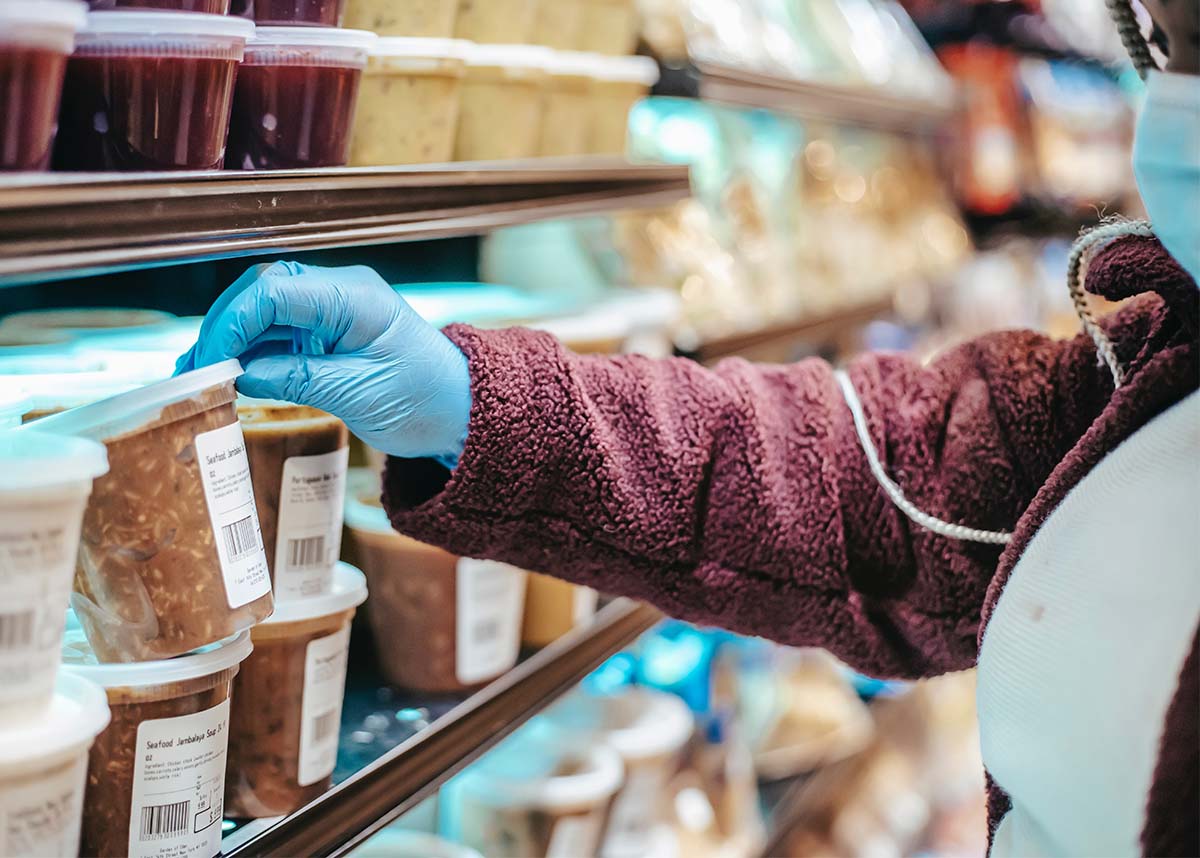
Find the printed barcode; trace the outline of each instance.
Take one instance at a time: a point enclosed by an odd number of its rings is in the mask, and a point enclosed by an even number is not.
[[[317,715],[313,720],[312,738],[314,742],[320,742],[332,735],[335,734],[338,728],[338,713],[335,709]]]
[[[500,630],[500,622],[496,619],[489,619],[481,621],[475,623],[473,629],[474,639],[477,644],[487,644],[493,642],[499,637]]]
[[[0,651],[6,651],[27,649],[32,645],[33,639],[34,613],[31,609],[18,613],[10,613],[0,614]]]
[[[254,525],[253,516],[248,516],[221,528],[222,534],[230,561],[239,560],[251,554],[259,549],[259,539],[257,529]]]
[[[187,832],[190,826],[190,799],[168,804],[143,807],[141,811],[140,840],[144,841],[175,836]]]
[[[319,565],[324,562],[325,550],[325,535],[319,535],[297,539],[288,539],[288,546],[289,564],[292,568]]]

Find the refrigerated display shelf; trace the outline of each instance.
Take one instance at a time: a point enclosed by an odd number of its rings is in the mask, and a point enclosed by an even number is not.
[[[24,174],[0,178],[0,286],[95,274],[157,264],[180,263],[265,253],[385,243],[477,234],[502,226],[556,218],[668,204],[688,195],[688,169],[679,166],[635,165],[618,158],[598,157],[380,168],[340,168],[253,173],[227,172],[116,174]]]
[[[250,856],[342,856],[435,791],[442,783],[573,686],[609,656],[625,646],[662,617],[652,606],[618,598],[600,610],[589,625],[575,630],[535,653],[486,687],[460,701],[444,698],[424,704],[422,717],[431,719],[427,725],[337,783],[330,791],[288,817],[251,821],[226,835],[221,853],[227,858]],[[369,678],[356,684],[352,676],[342,730],[352,729],[372,702],[360,698],[377,690]],[[388,697],[392,708],[412,709],[417,703],[410,697]],[[353,760],[348,762],[344,739],[339,769],[353,768]]]

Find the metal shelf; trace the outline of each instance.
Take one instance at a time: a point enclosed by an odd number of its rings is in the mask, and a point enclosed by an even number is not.
[[[544,648],[416,734],[297,812],[277,820],[259,820],[225,837],[222,853],[227,858],[250,856],[327,856],[344,854],[432,793],[439,785],[569,689],[611,655],[659,620],[662,614],[649,606],[620,598],[603,608],[588,627],[575,630]]]
[[[384,243],[480,233],[498,227],[554,218],[666,204],[688,195],[686,167],[631,164],[617,157],[578,158],[380,168],[340,168],[253,173],[225,172],[117,174],[26,174],[0,178],[0,285],[101,273],[148,265],[187,262],[273,252]]]

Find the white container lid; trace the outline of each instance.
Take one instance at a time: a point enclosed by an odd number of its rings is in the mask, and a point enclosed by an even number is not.
[[[468,66],[516,68],[523,69],[543,70],[551,50],[541,46],[517,44],[484,44],[467,42],[463,54],[463,58]]]
[[[297,26],[257,26],[247,42],[247,48],[262,46],[279,47],[331,47],[369,50],[378,38],[375,33],[364,30],[327,27]]]
[[[81,0],[0,0],[0,43],[33,43],[56,47],[66,53],[71,52],[75,33],[83,26],[87,16],[87,5]]]
[[[39,431],[87,437],[104,440],[134,429],[155,419],[166,406],[192,398],[212,387],[232,381],[242,374],[242,367],[236,359],[230,359],[91,404],[45,417],[36,424]]]
[[[362,604],[368,596],[366,579],[361,571],[347,563],[340,561],[335,566],[331,590],[326,594],[289,600],[276,600],[274,612],[260,623],[263,625],[306,621],[346,611]]]
[[[20,425],[23,415],[34,407],[34,400],[24,387],[6,378],[0,378],[0,386],[0,427],[9,428],[13,426]]]
[[[114,376],[106,371],[34,375],[22,377],[28,384],[30,404],[26,411],[75,408],[128,392],[141,386],[137,381]]]
[[[396,534],[384,509],[380,505],[366,502],[361,498],[368,496],[377,501],[382,493],[380,474],[371,468],[362,467],[348,469],[346,496],[344,506],[344,521],[347,526],[354,529],[367,532]]]
[[[551,810],[601,804],[613,795],[622,784],[624,769],[620,754],[604,744],[590,747],[548,746],[546,742],[518,736],[512,744],[493,750],[463,775],[462,789],[492,807],[519,807]],[[556,766],[568,761],[578,768],[569,774],[553,774]]]
[[[593,62],[591,75],[594,79],[609,82],[624,82],[641,84],[650,87],[659,80],[660,72],[658,65],[652,58],[640,56],[627,56],[621,57],[597,55]]]
[[[104,688],[140,687],[180,682],[211,676],[241,663],[252,651],[250,632],[246,630],[182,656],[166,659],[126,663],[98,663],[93,651],[72,611],[68,610],[63,643],[62,670],[69,674],[82,677]]]
[[[434,59],[463,59],[467,50],[471,49],[472,43],[466,40],[442,38],[400,37],[379,37],[370,45],[371,56],[403,58]]]
[[[136,9],[91,11],[79,34],[90,36],[176,36],[223,37],[244,42],[254,35],[255,28],[252,22],[242,17],[168,10],[164,11]]]
[[[548,50],[544,62],[543,67],[546,72],[553,75],[592,77],[598,59],[602,61],[606,58],[594,53],[570,51]]]
[[[560,737],[562,742],[602,740],[611,746],[626,760],[641,760],[678,752],[691,736],[694,728],[694,717],[684,701],[675,695],[652,689],[638,687],[626,689],[612,694],[599,695],[577,690],[550,708],[541,721],[550,732]]]
[[[110,722],[110,712],[105,692],[98,686],[78,676],[60,673],[56,683],[56,690],[48,710],[23,725],[7,727],[0,732],[0,775],[6,770],[27,768],[41,758],[48,759],[59,756],[75,748],[85,749]]]
[[[102,444],[89,439],[55,435],[34,431],[0,431],[0,492],[16,492],[78,482],[87,482],[90,491],[90,481],[109,471],[106,449]]]

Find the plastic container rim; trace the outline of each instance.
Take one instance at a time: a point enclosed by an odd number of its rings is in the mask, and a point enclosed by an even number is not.
[[[335,566],[331,591],[325,594],[289,600],[275,600],[274,612],[258,625],[274,625],[307,621],[343,612],[359,606],[366,600],[368,593],[365,575],[358,569],[343,561],[338,561]]]
[[[606,745],[597,745],[581,752],[571,747],[564,755],[587,761],[590,765],[587,770],[573,774],[548,776],[540,779],[522,780],[509,780],[496,773],[477,771],[476,778],[465,781],[463,789],[491,807],[525,807],[550,809],[569,808],[599,803],[609,798],[620,788],[624,774],[623,763],[618,751]]]
[[[87,679],[104,688],[142,687],[175,683],[211,676],[240,664],[252,652],[251,632],[247,629],[184,655],[172,658],[139,662],[83,664],[63,661],[62,671]],[[68,626],[72,619],[69,612]]]
[[[370,47],[370,54],[374,57],[385,57],[431,59],[462,59],[473,44],[467,40],[447,38],[421,37],[404,37],[389,36],[377,37]]]
[[[0,493],[26,491],[76,483],[84,483],[89,494],[92,480],[108,472],[109,468],[106,449],[103,444],[91,439],[32,431],[0,430]]]
[[[617,82],[634,83],[652,86],[659,80],[660,72],[658,65],[652,58],[640,56],[626,56],[622,57],[597,55],[593,63],[591,75],[596,80],[607,82]]]
[[[255,49],[282,47],[311,47],[340,48],[370,51],[378,37],[374,32],[364,30],[327,27],[293,26],[257,26],[246,44],[247,54]]]
[[[88,5],[81,0],[0,0],[0,24],[6,29],[13,26],[28,25],[56,28],[72,34],[83,27],[88,15]],[[0,43],[7,43],[12,36],[6,32],[0,35]]]
[[[552,50],[542,46],[522,44],[484,44],[467,42],[462,57],[469,67],[492,67],[543,70]]]
[[[144,10],[121,9],[88,12],[86,22],[79,32],[79,36],[134,36],[141,37],[164,36],[179,36],[203,38],[222,37],[247,41],[254,35],[255,26],[251,21],[235,16],[167,10]]]
[[[106,694],[102,688],[79,676],[60,672],[56,682],[53,700],[47,712],[23,725],[6,727],[0,734],[0,781],[6,768],[26,767],[40,758],[54,758],[75,747],[85,750],[107,726],[111,716]]]

